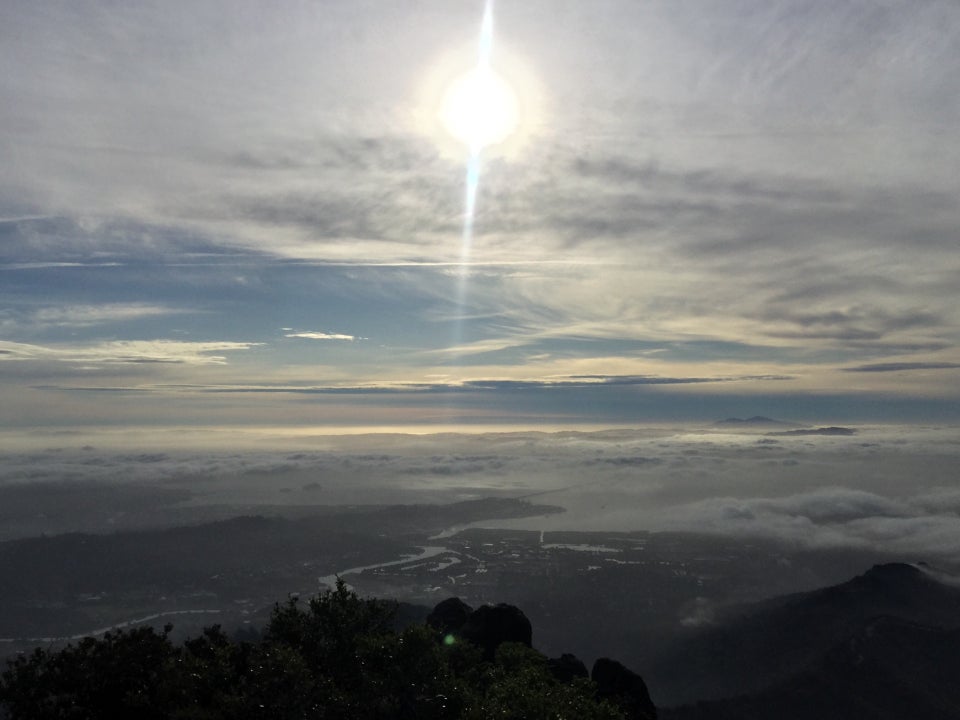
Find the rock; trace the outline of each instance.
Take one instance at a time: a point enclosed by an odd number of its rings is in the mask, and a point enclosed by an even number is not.
[[[560,658],[552,658],[547,661],[548,668],[552,675],[560,682],[564,684],[570,684],[576,677],[589,678],[589,674],[584,663],[573,654],[563,653]]]
[[[443,634],[458,634],[474,609],[457,597],[451,597],[437,604],[426,619],[426,623],[432,628]]]
[[[485,659],[492,660],[499,645],[505,642],[518,642],[530,647],[532,643],[532,630],[531,623],[519,608],[506,604],[499,604],[495,606],[483,605],[470,614],[460,631],[460,636],[483,649]]]
[[[641,677],[618,662],[607,658],[600,658],[594,664],[591,675],[592,680],[597,684],[597,698],[601,700],[607,699],[619,706],[627,720],[655,720],[658,712],[651,699],[645,683]]]

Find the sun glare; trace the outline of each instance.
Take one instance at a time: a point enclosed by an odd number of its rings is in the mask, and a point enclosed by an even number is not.
[[[491,69],[481,67],[473,70],[454,81],[447,90],[441,103],[440,118],[445,130],[456,139],[470,147],[474,153],[484,147],[501,143],[516,131],[518,124],[518,107],[517,98],[512,88]]]
[[[432,136],[443,153],[451,158],[463,158],[465,150],[475,166],[483,158],[514,157],[527,140],[538,119],[541,94],[538,82],[520,58],[494,38],[493,0],[485,0],[484,11],[479,33],[472,42],[438,59],[425,77],[420,108],[416,115],[418,128]]]

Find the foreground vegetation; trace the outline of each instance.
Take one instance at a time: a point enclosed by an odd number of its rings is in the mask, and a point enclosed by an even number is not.
[[[340,581],[336,587],[302,605],[293,600],[275,607],[262,638],[254,643],[234,641],[216,626],[178,646],[169,641],[170,625],[160,632],[148,627],[108,633],[101,638],[88,638],[60,650],[37,649],[10,662],[0,681],[0,705],[11,720],[119,718],[205,720],[255,720],[306,718],[354,719],[481,720],[496,718],[611,720],[624,717],[617,705],[595,699],[595,684],[582,677],[562,684],[549,671],[545,656],[519,643],[501,644],[493,661],[484,660],[479,648],[420,624],[400,631],[392,630],[393,605],[386,601],[359,598]]]

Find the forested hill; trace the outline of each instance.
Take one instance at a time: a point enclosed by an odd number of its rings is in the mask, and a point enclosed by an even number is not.
[[[171,640],[169,625],[162,631],[144,627],[84,639],[61,650],[39,648],[12,661],[0,681],[0,702],[11,720],[134,718],[199,720],[316,718],[452,720],[564,718],[650,720],[798,720],[802,718],[874,720],[960,720],[960,590],[952,580],[925,567],[897,563],[877,566],[846,583],[741,607],[699,631],[643,672],[661,708],[658,714],[644,679],[612,659],[597,659],[591,671],[573,654],[550,659],[533,649],[533,628],[521,609],[510,605],[470,607],[456,597],[440,602],[424,620],[398,628],[395,602],[360,598],[342,583],[305,603],[293,599],[275,606],[263,633],[249,641],[230,636],[216,626],[178,645]]]

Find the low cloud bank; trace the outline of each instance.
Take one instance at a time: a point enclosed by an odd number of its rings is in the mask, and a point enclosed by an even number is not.
[[[672,523],[678,528],[688,529],[698,527],[708,532],[776,538],[812,547],[880,547],[885,550],[916,554],[922,559],[927,554],[954,555],[960,552],[960,518],[955,509],[931,507],[926,495],[897,500],[871,493],[836,487],[822,489],[775,499],[758,497],[746,498],[709,498],[677,508],[673,512]]]
[[[61,483],[159,486],[189,490],[193,503],[315,505],[451,502],[488,496],[529,497],[567,509],[563,514],[491,524],[545,530],[682,530],[779,539],[811,547],[879,547],[915,560],[960,554],[960,492],[953,483],[960,452],[953,428],[859,427],[855,436],[786,436],[773,441],[758,434],[689,426],[591,432],[524,432],[418,435],[385,434],[236,439],[232,446],[248,449],[152,447],[142,442],[134,449],[106,450],[105,438],[50,435],[47,449],[5,454],[0,469],[0,488],[14,484]]]

